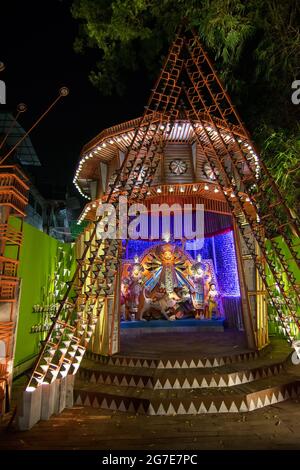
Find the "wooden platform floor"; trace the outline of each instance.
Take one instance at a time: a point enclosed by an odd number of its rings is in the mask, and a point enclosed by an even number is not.
[[[4,422],[0,427],[0,449],[31,450],[49,449],[84,450],[96,449],[101,450],[135,450],[139,449],[152,450],[187,450],[268,449],[295,449],[300,450],[300,411],[299,400],[294,399],[248,413],[188,416],[143,416],[129,415],[98,409],[78,407],[66,410],[60,415],[38,424],[30,432],[4,431]]]
[[[98,408],[78,406],[66,410],[61,414],[53,417],[48,421],[41,421],[29,431],[23,432],[15,430],[13,426],[7,427],[11,414],[7,415],[0,425],[0,450],[48,450],[52,449],[65,450],[185,450],[194,450],[283,449],[300,450],[300,398],[295,398],[247,413],[231,413],[166,416],[152,416],[122,413]],[[186,354],[187,348],[194,356],[196,350],[199,355],[199,346],[206,355],[227,354],[230,347],[233,353],[237,348],[240,353],[245,347],[242,336],[227,332],[222,334],[214,334],[210,338],[194,336],[187,338],[179,344],[175,338],[156,338],[154,342],[135,344],[134,354],[140,347],[140,352],[157,354],[173,353],[177,356],[180,353]],[[267,353],[267,362],[276,361],[280,355],[287,353],[285,343],[278,341],[277,349]],[[14,383],[14,403],[23,390],[26,382],[26,377],[22,377]],[[132,344],[127,344],[122,350],[132,354]],[[242,367],[249,367],[246,361]],[[258,358],[254,363],[262,361]]]
[[[190,332],[180,332],[172,331],[164,333],[159,333],[154,330],[152,335],[148,333],[144,335],[133,337],[126,337],[121,335],[121,345],[120,356],[150,357],[154,358],[175,357],[195,357],[200,356],[204,357],[208,356],[220,356],[248,351],[244,333],[233,330],[226,330],[223,332],[198,331]]]

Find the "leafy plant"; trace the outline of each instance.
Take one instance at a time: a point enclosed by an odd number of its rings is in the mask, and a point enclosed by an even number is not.
[[[299,129],[298,124],[300,107],[291,103],[291,84],[300,74],[300,33],[299,29],[300,3],[296,0],[246,0],[73,0],[71,11],[79,23],[79,33],[74,47],[80,54],[91,48],[99,52],[99,59],[90,74],[90,80],[103,94],[124,93],[127,83],[136,71],[142,71],[150,82],[158,73],[162,60],[178,26],[182,21],[198,33],[210,56],[215,59],[217,68],[247,126],[261,147],[263,158],[287,198],[290,205],[295,206],[299,197]]]
[[[289,206],[299,213],[300,205],[300,126],[298,125],[291,131],[282,128],[276,129],[264,125],[256,130],[257,138],[261,143],[261,155],[288,203]]]

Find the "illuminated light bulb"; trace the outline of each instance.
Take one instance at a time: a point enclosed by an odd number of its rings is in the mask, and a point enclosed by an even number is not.
[[[162,124],[160,127],[160,130],[164,130],[165,128],[164,124],[163,126]]]
[[[214,189],[215,194],[216,193],[220,192],[219,191],[219,190],[216,186]]]
[[[134,256],[134,262],[137,263],[139,262],[139,258],[137,254]]]
[[[169,187],[169,192],[174,192],[174,188],[173,187]]]
[[[27,392],[33,392],[37,389],[36,388],[32,386],[28,386],[26,389]]]
[[[209,187],[206,183],[204,186],[204,190],[209,190]]]
[[[246,199],[246,202],[250,202],[250,198],[248,196]]]
[[[250,154],[254,154],[254,151],[252,150],[250,150]]]
[[[161,193],[162,191],[162,189],[161,188],[157,188],[157,193]]]
[[[102,146],[104,149],[107,145],[105,142],[103,142]]]
[[[151,195],[151,192],[149,191],[147,191],[147,195]]]
[[[110,144],[113,144],[114,142],[111,138],[109,141]]]
[[[121,139],[119,137],[116,139],[118,143],[119,141],[120,143]]]
[[[181,131],[182,127],[179,123],[178,128],[179,131],[180,129]]]
[[[165,233],[163,237],[164,241],[168,243],[170,240],[170,234],[169,233]]]
[[[192,191],[195,192],[199,189],[198,188],[197,186],[193,186]]]
[[[226,194],[227,196],[227,191],[226,190],[223,191],[225,196]]]
[[[180,187],[180,192],[183,193],[185,192],[185,188],[184,187]]]
[[[235,196],[235,193],[233,191],[230,196],[232,198],[236,197]]]
[[[93,154],[94,153],[90,152],[89,156],[85,157],[88,159],[88,158],[92,158]]]
[[[96,207],[96,203],[93,203],[92,206],[94,209]]]

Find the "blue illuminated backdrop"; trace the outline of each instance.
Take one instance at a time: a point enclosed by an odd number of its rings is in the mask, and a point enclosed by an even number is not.
[[[214,237],[215,254],[217,271],[217,277],[220,290],[224,297],[240,297],[240,292],[237,266],[235,249],[234,242],[233,231],[229,231],[229,232],[218,235]]]
[[[200,250],[185,250],[195,260],[199,252],[203,259],[210,259],[214,262],[214,267],[217,277],[219,288],[223,297],[240,297],[240,293],[237,266],[234,242],[233,231],[231,230],[224,233],[210,237],[205,238],[203,248]],[[127,259],[133,259],[135,255],[140,257],[145,250],[162,242],[157,240],[153,241],[139,240],[128,240],[125,257]],[[181,241],[177,240],[171,243],[181,246]]]

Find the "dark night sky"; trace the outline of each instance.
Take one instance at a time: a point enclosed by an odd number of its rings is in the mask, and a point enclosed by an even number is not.
[[[85,57],[74,52],[73,45],[79,24],[72,17],[70,11],[71,1],[47,0],[33,0],[6,2],[5,12],[1,4],[0,53],[0,61],[5,63],[6,69],[1,75],[1,79],[5,80],[7,91],[7,104],[11,110],[15,110],[17,104],[23,102],[27,104],[28,110],[20,120],[20,124],[27,130],[32,123],[46,108],[62,85],[68,86],[70,90],[69,96],[61,100],[46,118],[31,134],[31,139],[42,165],[38,171],[36,185],[45,197],[63,197],[67,186],[74,194],[78,194],[72,183],[75,168],[82,146],[104,128],[141,115],[149,93],[149,81],[143,73],[135,74],[126,85],[127,93],[121,98],[117,96],[105,97],[88,81],[88,73],[99,56],[98,51],[91,51]]]

